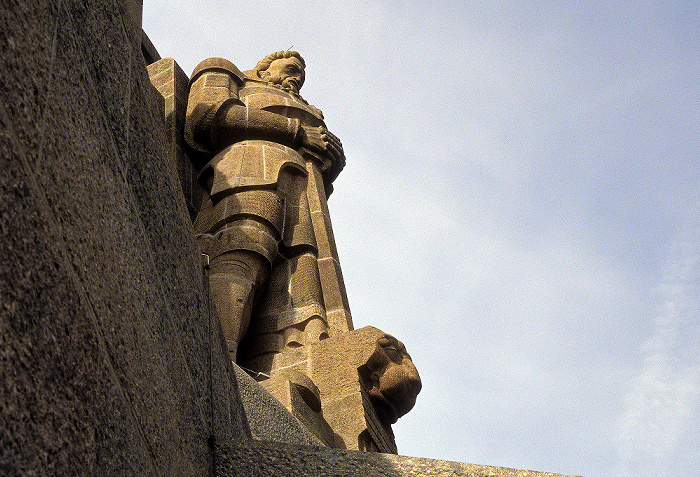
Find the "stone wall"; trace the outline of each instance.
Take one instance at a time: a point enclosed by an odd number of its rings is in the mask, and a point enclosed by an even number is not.
[[[140,49],[140,2],[105,0],[7,0],[0,11],[0,265],[0,475],[209,475],[213,470],[212,436],[235,440],[248,437],[217,318],[210,313],[205,273],[192,236],[189,213],[177,180],[176,166],[168,161],[160,98],[151,86]]]

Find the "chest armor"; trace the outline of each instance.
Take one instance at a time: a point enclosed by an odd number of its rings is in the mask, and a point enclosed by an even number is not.
[[[299,98],[289,93],[277,88],[264,85],[258,82],[250,81],[245,84],[239,91],[239,98],[247,107],[266,111],[278,114],[287,117],[300,120],[303,125],[310,126],[325,126],[323,120],[323,116],[321,111],[313,106],[309,105]]]
[[[236,142],[222,150],[214,160],[212,187],[210,193],[212,197],[223,196],[236,189],[255,187],[271,187],[278,183],[280,172],[285,168],[291,168],[303,175],[307,174],[306,166],[300,150],[272,141],[255,139]],[[280,89],[249,80],[238,92],[240,101],[248,108],[261,110],[298,120],[305,126],[324,126],[323,117],[321,111],[290,94]]]

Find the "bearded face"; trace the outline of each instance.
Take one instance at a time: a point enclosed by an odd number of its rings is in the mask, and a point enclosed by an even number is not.
[[[402,343],[390,335],[384,335],[377,340],[376,350],[364,365],[358,369],[365,388],[379,418],[384,424],[393,424],[399,418],[411,410],[421,389],[421,382],[416,368]]]
[[[305,80],[305,70],[303,65],[299,59],[295,57],[274,60],[265,71],[259,72],[262,78],[274,84],[281,85],[283,88],[298,94]]]

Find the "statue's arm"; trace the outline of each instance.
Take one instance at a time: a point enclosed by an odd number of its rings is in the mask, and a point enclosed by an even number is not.
[[[196,150],[208,153],[215,153],[227,146],[243,139],[265,139],[285,144],[293,147],[301,144],[303,133],[299,120],[291,118],[271,112],[245,107],[239,99],[238,90],[242,85],[244,76],[231,62],[217,58],[211,58],[200,63],[192,74],[185,125],[185,138],[188,144]]]
[[[231,99],[220,105],[217,110],[212,121],[211,136],[214,149],[219,150],[237,141],[248,139],[260,139],[273,141],[294,147],[300,144],[303,132],[300,120],[270,112],[253,108],[247,108],[235,100]]]
[[[340,139],[323,126],[302,126],[299,120],[263,110],[248,108],[239,104],[233,100],[229,100],[218,108],[214,121],[215,127],[213,141],[215,148],[222,148],[234,142],[245,139],[266,139],[282,143],[292,147],[302,146],[328,156],[335,162],[342,161],[344,166],[344,153]]]

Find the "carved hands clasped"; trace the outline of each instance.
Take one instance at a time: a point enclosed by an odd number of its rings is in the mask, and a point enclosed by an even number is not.
[[[331,159],[333,163],[337,163],[344,164],[345,160],[342,144],[339,138],[322,126],[313,127],[309,126],[302,126],[302,131],[301,142],[302,146],[307,148]]]

